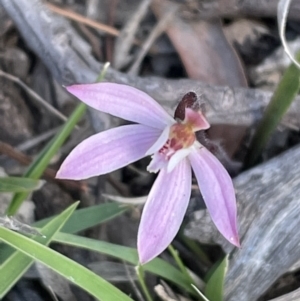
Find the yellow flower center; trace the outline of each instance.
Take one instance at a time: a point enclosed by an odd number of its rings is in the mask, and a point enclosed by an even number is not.
[[[194,142],[196,138],[194,133],[192,127],[186,124],[179,124],[179,123],[171,126],[169,137],[170,145],[170,147],[174,149],[174,150],[178,150],[184,148],[190,147]]]
[[[195,134],[192,127],[190,126],[191,125],[178,123],[171,126],[168,140],[167,141],[163,147],[158,152],[164,155],[165,155],[167,159],[171,159],[169,158],[178,150],[192,146],[196,139]]]

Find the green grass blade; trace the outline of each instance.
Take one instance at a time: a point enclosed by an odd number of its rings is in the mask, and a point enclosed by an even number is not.
[[[32,179],[20,177],[0,177],[0,192],[28,192],[39,189],[43,183],[43,181]]]
[[[24,176],[32,179],[36,179],[40,178],[52,158],[70,134],[77,123],[82,117],[86,110],[86,105],[82,103],[77,106],[77,107],[63,127],[61,131],[54,136],[41,152],[34,162],[30,165],[24,175]],[[15,194],[7,210],[7,215],[14,215],[28,195],[28,191]]]
[[[273,131],[275,130],[283,116],[286,112],[290,106],[292,102],[298,93],[300,88],[300,70],[292,63],[286,70],[273,95],[270,102],[267,107],[265,111],[264,115],[257,129],[250,146],[247,156],[245,160],[245,166],[250,167],[255,164],[264,147],[265,147]],[[300,52],[298,52],[296,56],[296,60],[300,61]]]
[[[122,214],[131,207],[128,207],[118,203],[106,203],[81,209],[77,209],[68,220],[63,227],[61,231],[69,233],[74,233],[82,231],[100,224],[108,221]],[[13,250],[10,246],[6,245],[1,247],[0,258],[0,264],[5,260],[13,253]],[[31,225],[34,227],[40,228],[42,227],[51,221],[55,217],[51,217],[38,221]]]
[[[0,242],[0,269],[1,271],[1,267],[4,261],[8,259],[8,257],[12,255],[15,251],[15,249],[14,249],[8,245],[3,243],[4,242]],[[1,280],[1,275],[0,278]],[[0,299],[1,301],[1,297]]]
[[[138,255],[136,249],[131,248],[110,243],[96,240],[75,235],[60,232],[55,235],[54,241],[60,243],[82,248],[90,250],[111,256],[132,264],[136,266],[138,265]],[[190,281],[177,269],[173,266],[162,259],[157,258],[149,263],[144,265],[143,268],[144,270],[152,273],[170,281],[174,283],[190,293],[195,294],[195,291],[192,289]]]
[[[213,271],[210,277],[207,282],[205,289],[205,296],[211,301],[222,301],[223,299],[224,281],[228,266],[228,256],[225,256],[225,257],[218,265],[213,267]]]
[[[0,238],[5,242],[33,259],[42,263],[70,281],[74,284],[80,287],[99,300],[106,301],[134,301],[115,287],[83,266],[53,250],[33,240],[5,228],[0,228]]]
[[[21,251],[16,251],[6,259],[0,267],[0,300],[21,277],[27,270],[33,262],[33,259],[25,255]],[[30,242],[34,241],[37,243],[46,245],[49,244],[55,233],[59,231],[71,215],[79,203],[75,203],[64,211],[58,216],[52,220],[45,226],[41,229],[41,233],[47,237],[36,236],[33,240],[29,240]],[[10,236],[12,237],[15,232],[11,231],[8,232],[4,232],[5,228],[0,227],[0,240],[6,241],[2,237],[1,233],[5,233],[5,237]],[[13,236],[17,239],[24,236],[20,235],[18,236]],[[6,245],[1,244],[0,247],[4,247],[4,250]]]
[[[62,229],[62,232],[73,233],[79,232],[95,226],[108,221],[124,213],[129,207],[122,204],[114,203],[107,203],[76,210],[70,218],[66,223]],[[34,227],[41,227],[51,220],[54,217],[46,218],[33,224]]]

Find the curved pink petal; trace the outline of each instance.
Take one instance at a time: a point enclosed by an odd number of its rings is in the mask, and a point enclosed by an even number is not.
[[[71,93],[88,105],[100,111],[131,121],[135,122],[155,128],[164,129],[166,125],[174,123],[173,119],[155,100],[145,93],[133,87],[125,85],[112,83],[97,83],[93,84],[75,85],[65,88]]]
[[[139,259],[142,264],[145,264],[157,256],[167,248],[176,235],[182,222],[189,202],[191,191],[191,168],[187,159],[183,159],[173,171],[168,173],[165,168],[161,170],[151,190],[142,214],[138,232],[138,249]]]
[[[236,246],[240,246],[239,242],[237,226],[237,211],[235,193],[232,181],[227,171],[214,155],[205,148],[203,146],[202,148],[190,154],[189,157],[191,165],[196,177],[202,195],[212,219],[221,234],[229,241]]]
[[[195,111],[189,108],[186,108],[185,111],[185,118],[183,123],[188,124],[190,124],[192,127],[194,132],[201,130],[205,130],[211,127],[210,126],[210,125],[205,117],[201,111]]]
[[[86,139],[73,149],[73,150],[65,160],[57,173],[56,177],[62,179],[69,179],[78,180],[108,173],[127,165],[145,156],[146,152],[157,139],[161,133],[161,131],[143,125],[135,124],[133,125],[128,125],[115,128],[96,134]]]
[[[146,154],[149,155],[151,155],[159,151],[165,144],[169,138],[170,128],[170,126],[167,126],[162,132],[159,138],[158,139],[151,147],[147,152]]]

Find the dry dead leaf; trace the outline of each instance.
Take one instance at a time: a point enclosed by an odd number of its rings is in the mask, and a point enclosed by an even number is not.
[[[232,86],[240,86],[247,87],[247,82],[242,65],[232,46],[228,42],[224,34],[219,20],[213,20],[209,21],[197,20],[191,21],[184,19],[177,13],[170,22],[166,32],[177,51],[180,57],[188,75],[190,78],[197,79],[210,84]],[[154,0],[152,8],[158,19],[171,9],[176,4],[167,0]]]

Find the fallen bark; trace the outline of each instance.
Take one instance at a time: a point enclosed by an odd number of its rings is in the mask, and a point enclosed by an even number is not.
[[[231,252],[229,269],[226,276],[225,293],[225,301],[256,300],[282,275],[288,271],[299,259],[298,247],[300,243],[299,227],[300,223],[300,208],[299,204],[300,188],[300,164],[296,163],[300,161],[300,147],[296,147],[273,159],[261,165],[239,175],[234,181],[238,205],[238,218],[240,227],[239,232],[241,240],[242,249],[234,248],[222,238],[211,221],[207,212],[203,211],[201,216],[192,220],[186,229],[186,235],[199,241],[209,243],[216,242],[221,244],[226,252]]]
[[[202,18],[209,18],[207,19],[222,17],[241,17],[245,16],[260,17],[277,17],[277,7],[279,0],[216,0],[209,0],[211,1],[203,0],[195,1],[189,1],[188,5],[191,11],[196,11],[198,16]],[[300,5],[299,1],[292,1],[289,16],[290,19],[299,20],[300,16]]]
[[[53,13],[39,0],[0,0],[0,4],[3,6],[15,23],[27,44],[40,58],[58,82],[65,85],[78,83],[94,82],[103,65],[93,58],[90,47],[72,27],[68,21]],[[155,77],[143,78],[126,74],[110,69],[107,73],[106,80],[132,85],[148,93],[163,105],[172,110],[176,107],[177,103],[187,91],[194,91],[201,96],[201,100],[206,104],[207,117],[211,124],[228,124],[249,127],[255,124],[260,120],[263,111],[271,96],[270,92],[252,89],[211,86],[196,80],[185,79],[171,80]],[[298,97],[282,120],[282,124],[295,129],[300,129],[300,97]]]
[[[291,292],[280,297],[270,300],[271,301],[296,301],[300,300],[300,289],[298,289],[296,290]]]

